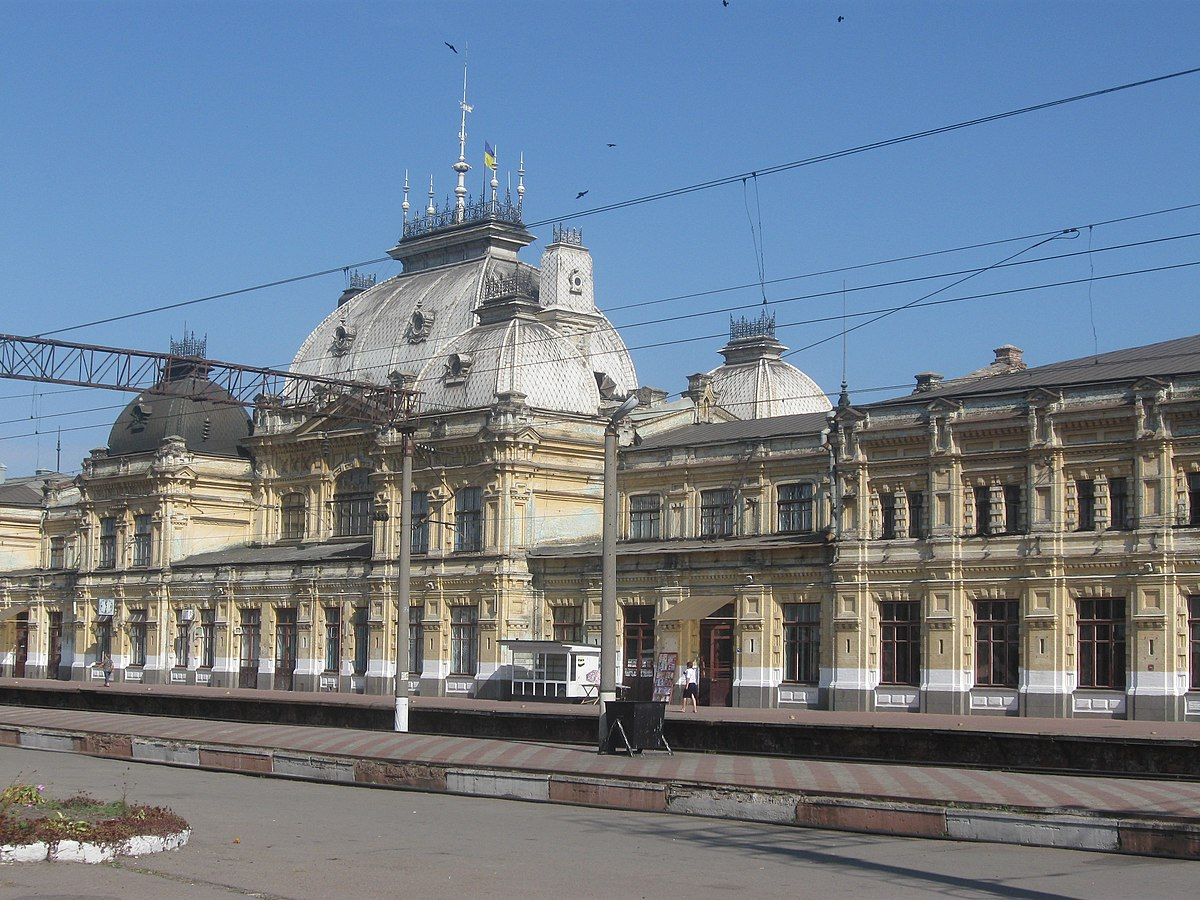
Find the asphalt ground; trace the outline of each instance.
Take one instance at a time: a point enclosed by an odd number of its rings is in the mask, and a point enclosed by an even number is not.
[[[0,706],[0,746],[56,750],[144,762],[347,784],[369,784],[423,791],[707,816],[875,833],[1200,858],[1200,782],[1176,779],[1126,778],[969,769],[954,766],[843,762],[745,755],[648,751],[638,754],[599,754],[595,748],[542,741],[517,741],[290,725],[267,725],[60,709]],[[968,726],[1056,733],[1194,741],[1198,727],[1189,723],[1156,723],[1107,720],[1004,719],[981,723],[971,718]],[[847,713],[702,708],[697,714],[670,709],[668,716],[710,717],[733,723],[781,716],[801,724],[806,716],[851,722],[861,717]],[[417,697],[411,703],[479,709],[494,701]],[[908,727],[947,728],[956,717],[905,716]],[[520,703],[551,721],[557,713],[554,704]],[[350,696],[347,703],[391,704],[391,698]],[[146,687],[125,685],[88,690],[146,691]],[[512,708],[514,701],[495,701],[496,709]],[[153,690],[213,690],[164,686]]]

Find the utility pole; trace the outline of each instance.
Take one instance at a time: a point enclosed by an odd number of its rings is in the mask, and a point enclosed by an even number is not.
[[[412,535],[412,487],[413,431],[410,425],[402,430],[402,474],[401,478],[399,564],[397,596],[397,622],[394,731],[409,732],[409,668],[410,664],[409,643]]]
[[[600,664],[598,752],[606,751],[608,740],[607,702],[616,700],[616,654],[617,580],[616,553],[617,523],[617,477],[618,423],[640,404],[636,395],[630,395],[611,416],[605,426],[604,441],[601,600],[601,643]]]

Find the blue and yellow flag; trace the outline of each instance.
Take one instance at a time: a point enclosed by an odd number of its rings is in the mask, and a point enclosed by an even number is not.
[[[495,152],[489,143],[485,142],[484,162],[486,167],[494,171],[497,169]]]

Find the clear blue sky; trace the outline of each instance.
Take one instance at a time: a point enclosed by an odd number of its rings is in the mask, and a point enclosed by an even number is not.
[[[1196,333],[1197,266],[1131,276],[1122,273],[1200,261],[1200,209],[1088,226],[1200,202],[1200,73],[650,203],[583,217],[586,210],[1200,66],[1200,2],[750,2],[352,2],[72,2],[7,0],[0,40],[3,333],[32,335],[384,256],[400,233],[403,176],[409,171],[414,209],[423,207],[432,173],[439,202],[452,189],[464,56],[470,53],[469,186],[480,190],[484,140],[498,149],[502,184],[526,155],[526,220],[580,226],[595,260],[598,303],[622,330],[643,383],[680,392],[688,374],[718,366],[731,314],[757,316],[765,294],[785,345],[802,350],[788,357],[835,395],[842,377],[841,323],[858,324],[862,313],[906,304],[1035,244],[1044,233],[1079,226],[1080,236],[1030,249],[1019,260],[1060,259],[988,271],[929,299],[1005,293],[899,313],[850,333],[845,361],[856,402],[904,392],[917,371],[959,375],[988,363],[1000,344],[1015,343],[1036,364]],[[338,274],[56,335],[65,340],[162,351],[187,328],[207,337],[211,358],[281,368],[336,301],[346,279]],[[56,432],[62,428],[62,470],[75,472],[88,449],[105,444],[112,419],[130,396],[0,380],[0,458],[12,476],[55,465]],[[1025,239],[880,267],[867,263],[1014,238]],[[551,230],[546,224],[524,258],[535,264]],[[391,262],[365,267],[383,279],[399,272]]]

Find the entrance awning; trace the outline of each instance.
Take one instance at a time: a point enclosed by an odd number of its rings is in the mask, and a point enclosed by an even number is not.
[[[31,609],[31,604],[15,604],[0,611],[0,621],[6,621],[14,618],[21,614]]]
[[[658,617],[658,621],[692,621],[704,619],[722,607],[733,602],[733,597],[724,597],[697,596],[686,599],[677,604]]]

